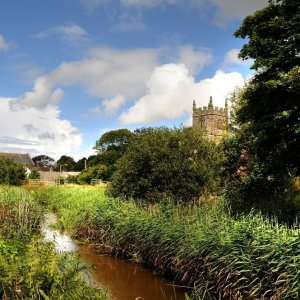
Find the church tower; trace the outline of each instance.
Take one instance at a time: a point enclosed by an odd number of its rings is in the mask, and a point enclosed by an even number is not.
[[[205,134],[203,135],[218,141],[226,134],[228,126],[228,107],[227,98],[225,101],[225,108],[219,108],[213,106],[213,100],[211,95],[207,108],[206,106],[197,109],[195,100],[193,100],[193,120],[192,127],[200,130]]]

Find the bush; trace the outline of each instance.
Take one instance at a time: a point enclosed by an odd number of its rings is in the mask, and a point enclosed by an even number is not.
[[[90,167],[80,173],[77,178],[77,182],[81,184],[90,184],[92,179],[98,179],[107,180],[106,174],[107,174],[108,167],[104,165],[95,165],[97,166]]]
[[[125,198],[144,199],[154,203],[162,198],[171,198],[186,202],[195,199],[207,191],[211,192],[215,191],[218,186],[218,163],[220,159],[219,155],[216,150],[216,145],[212,142],[205,139],[197,132],[190,128],[170,129],[162,127],[160,128],[151,128],[144,132],[135,136],[131,141],[125,153],[117,163],[117,170],[112,177],[112,181],[109,188],[109,192],[114,196],[120,196]]]
[[[38,171],[36,170],[38,169],[33,169],[29,175],[28,178],[31,179],[40,179],[40,175]]]
[[[22,184],[22,181],[26,179],[26,173],[25,169],[22,165],[14,163],[12,160],[9,160],[3,157],[0,157],[0,184],[2,184],[17,185],[17,186]]]

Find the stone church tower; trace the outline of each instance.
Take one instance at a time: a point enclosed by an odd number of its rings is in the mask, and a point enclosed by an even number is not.
[[[196,108],[195,99],[193,102],[193,118],[192,127],[199,130],[203,131],[205,137],[206,136],[212,138],[217,141],[218,141],[226,134],[228,126],[228,107],[227,98],[225,101],[225,108],[214,107],[212,97],[210,97],[208,107],[205,106],[200,108]]]

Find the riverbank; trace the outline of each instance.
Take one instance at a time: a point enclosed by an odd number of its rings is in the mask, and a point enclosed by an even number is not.
[[[88,286],[84,279],[85,273],[85,269],[78,259],[78,255],[74,254],[59,253],[55,251],[53,243],[45,242],[40,233],[40,226],[44,212],[43,208],[38,204],[28,192],[21,188],[0,186],[0,295],[0,299],[54,299],[95,299],[106,300],[106,296],[101,290],[92,288]]]
[[[146,206],[141,206],[131,201],[123,201],[106,197],[103,188],[89,187],[56,187],[54,188],[41,188],[35,191],[35,197],[58,213],[60,220],[60,226],[79,238],[84,238],[96,243],[111,254],[127,258],[154,270],[165,276],[170,277],[179,284],[193,287],[196,294],[201,295],[205,294],[206,299],[212,298],[233,299],[299,299],[300,274],[298,268],[300,261],[300,240],[299,225],[289,228],[278,224],[275,219],[271,221],[258,214],[251,214],[234,218],[230,214],[222,204],[211,205],[206,203],[198,206],[182,206],[169,203]]]

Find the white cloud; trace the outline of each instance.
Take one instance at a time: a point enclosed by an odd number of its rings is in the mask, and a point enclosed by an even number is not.
[[[232,49],[226,53],[224,62],[225,66],[228,65],[234,64],[237,65],[241,65],[246,67],[250,67],[253,63],[253,60],[243,60],[238,57],[240,50],[235,48],[233,49]]]
[[[34,35],[34,37],[39,38],[44,38],[54,34],[56,34],[61,36],[63,40],[75,42],[81,40],[82,40],[88,37],[88,33],[81,27],[80,26],[75,24],[70,24],[72,25],[62,26],[58,26],[47,29],[40,32]]]
[[[24,83],[31,83],[33,82],[44,73],[44,71],[40,66],[35,63],[31,61],[24,61],[20,63],[15,63],[15,64],[11,66],[11,69],[16,75],[19,80]]]
[[[103,104],[105,114],[109,116],[113,115],[115,113],[123,106],[125,102],[125,98],[121,95],[120,94],[118,95],[112,99],[105,99],[102,104]]]
[[[45,154],[58,158],[61,154],[69,154],[80,147],[82,142],[82,134],[68,121],[60,118],[60,112],[56,106],[49,105],[42,110],[39,110],[33,107],[24,107],[21,109],[15,110],[11,110],[11,103],[15,99],[0,98],[0,133],[0,147],[1,151],[27,152],[32,155]]]
[[[7,50],[12,47],[11,46],[11,45],[7,43],[2,35],[0,35],[0,51],[3,50]]]
[[[101,5],[109,4],[110,0],[79,0],[79,1],[84,7],[86,9],[90,11],[91,11]]]
[[[63,96],[63,90],[59,88],[52,90],[53,84],[49,81],[47,77],[40,76],[36,80],[32,91],[26,93],[22,96],[18,98],[11,101],[11,107],[14,109],[18,109],[18,107],[30,107],[43,108],[49,105],[56,105]]]
[[[215,20],[217,24],[222,25],[233,19],[242,19],[248,15],[254,13],[255,11],[264,7],[268,4],[268,0],[250,0],[252,1],[246,0],[209,0],[217,7],[217,11],[215,16]]]
[[[79,161],[77,160],[84,158],[82,157],[88,158],[88,157],[96,154],[96,152],[94,148],[93,150],[94,145],[91,145],[87,147],[88,148],[84,150],[79,152],[76,152],[73,156],[76,162],[77,161]]]
[[[127,32],[131,31],[142,32],[146,31],[148,28],[143,22],[139,21],[132,21],[128,20],[130,21],[122,21],[114,25],[110,28],[110,31],[115,32]]]
[[[214,17],[215,23],[222,26],[234,19],[242,19],[248,15],[253,13],[257,10],[262,8],[268,4],[268,0],[118,0],[120,1],[112,0],[80,0],[86,9],[91,10],[103,5],[107,5],[116,2],[125,9],[137,9],[141,10],[150,9],[157,7],[174,6],[181,10],[186,9],[194,10],[197,9],[200,16],[205,16],[207,12],[211,11],[215,8]]]
[[[120,0],[120,3],[125,6],[129,7],[131,6],[138,7],[142,7],[149,8],[154,7],[162,3],[163,2],[170,2],[167,0]]]
[[[211,78],[205,79],[197,83],[189,73],[187,68],[181,64],[166,64],[155,69],[148,83],[148,91],[146,95],[137,100],[133,106],[128,111],[124,112],[120,115],[119,119],[122,124],[132,124],[156,121],[181,117],[186,114],[191,113],[192,104],[192,100],[196,98],[198,107],[207,105],[210,96],[213,96],[215,106],[223,107],[226,96],[237,86],[242,86],[244,83],[243,77],[238,72],[226,73],[220,70]]]
[[[202,70],[205,65],[210,64],[212,60],[212,56],[211,52],[207,51],[201,51],[195,50],[191,45],[188,45],[180,47],[179,52],[179,56],[178,63],[183,63],[189,70],[192,74],[195,74]]]
[[[64,62],[49,74],[37,78],[34,84],[32,91],[27,92],[22,96],[13,101],[14,107],[18,106],[30,106],[40,108],[46,107],[48,104],[55,105],[59,102],[63,95],[63,88],[56,88],[57,85],[79,85],[87,91],[91,95],[95,97],[108,98],[113,98],[119,94],[128,99],[139,97],[145,92],[145,83],[155,68],[158,64],[158,51],[154,49],[144,49],[123,51],[106,48],[95,48],[90,53],[90,58],[79,61]]]

